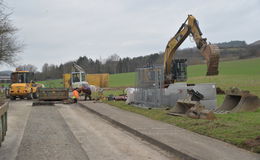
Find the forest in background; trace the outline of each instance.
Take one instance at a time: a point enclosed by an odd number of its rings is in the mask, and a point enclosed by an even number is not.
[[[57,65],[45,63],[42,68],[41,72],[37,72],[37,68],[30,64],[18,66],[19,69],[34,71],[36,74],[36,80],[58,79],[61,78],[64,73],[70,73],[72,70],[72,66],[73,62],[74,62],[83,68],[86,72],[90,74],[95,73],[107,73],[114,74],[118,73],[135,72],[136,68],[153,66],[154,65],[163,65],[163,51],[158,53],[154,53],[146,56],[142,56],[131,58],[127,57],[123,58],[117,55],[118,54],[113,54],[103,61],[99,60],[94,60],[85,56],[80,56],[77,60],[64,63],[64,64]],[[221,61],[225,61],[232,60],[252,58],[256,57],[260,57],[260,40],[248,45],[245,41],[231,41],[229,42],[219,43],[215,44],[218,45],[220,49],[220,55]],[[197,48],[187,48],[176,51],[176,58],[183,58],[187,59],[188,65],[200,64],[205,63],[204,59]]]

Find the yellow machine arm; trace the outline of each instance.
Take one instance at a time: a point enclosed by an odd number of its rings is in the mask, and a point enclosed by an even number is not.
[[[178,48],[183,42],[187,37],[188,35],[192,34],[193,38],[196,43],[197,48],[199,49],[201,53],[205,58],[207,62],[208,69],[207,71],[207,75],[217,75],[218,73],[219,52],[219,48],[215,45],[207,44],[206,38],[202,38],[202,32],[201,32],[197,21],[194,16],[190,15],[188,15],[188,17],[179,29],[175,36],[171,39],[170,40],[167,45],[164,56],[164,65],[165,83],[167,84],[174,83],[174,77],[171,72],[172,70],[172,62],[175,55],[176,51]]]

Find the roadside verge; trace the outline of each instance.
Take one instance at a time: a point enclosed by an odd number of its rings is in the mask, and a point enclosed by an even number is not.
[[[253,159],[257,160],[260,159],[260,155],[238,148],[234,146],[218,140],[208,137],[200,135],[178,127],[154,120],[145,117],[137,114],[122,110],[107,104],[100,103],[86,102],[80,102],[79,105],[85,108],[91,112],[95,114],[117,126],[159,147],[164,150],[168,151],[182,159],[247,159]]]

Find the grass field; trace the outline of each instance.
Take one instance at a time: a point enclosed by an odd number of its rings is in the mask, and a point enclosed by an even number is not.
[[[40,81],[36,82],[39,83],[44,84],[45,87],[50,88],[63,88],[64,86],[63,84],[63,80],[61,79],[55,79],[57,80],[52,80]]]
[[[255,59],[251,59],[234,61],[222,62],[220,63],[219,70],[220,71],[218,76],[205,76],[206,72],[206,65],[196,65],[188,66],[188,83],[206,83],[210,82],[215,83],[220,87],[227,89],[232,86],[236,87],[240,87],[242,89],[247,89],[260,95],[260,89],[254,87],[259,86],[260,82],[260,57]],[[135,85],[135,72],[131,72],[129,73],[125,73],[110,75],[109,86],[112,87],[127,87]]]
[[[135,86],[135,72],[130,72],[128,73],[123,73],[117,74],[113,74],[109,76],[109,87],[131,87]]]
[[[207,83],[209,82],[216,83],[216,85],[224,89],[227,89],[231,87],[237,87],[246,90],[248,90],[257,95],[260,96],[260,58],[256,58],[258,59],[253,59],[234,61],[224,62],[220,63],[220,68],[219,70],[220,72],[218,76],[212,76],[208,77],[203,75],[206,73],[206,66],[204,65],[196,65],[188,67],[188,83]]]

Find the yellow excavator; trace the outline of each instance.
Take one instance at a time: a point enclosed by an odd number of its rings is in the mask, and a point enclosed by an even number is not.
[[[171,38],[167,45],[164,55],[164,75],[165,87],[170,86],[168,85],[177,81],[176,74],[178,74],[178,68],[176,72],[176,67],[178,67],[179,66],[175,64],[174,57],[178,48],[189,35],[191,34],[195,42],[197,47],[200,51],[202,56],[205,57],[207,64],[207,74],[205,75],[218,75],[219,52],[219,48],[215,45],[209,44],[207,43],[206,38],[202,38],[202,33],[199,27],[198,22],[194,16],[190,15],[189,14],[187,18],[185,21],[179,29],[173,38]]]

